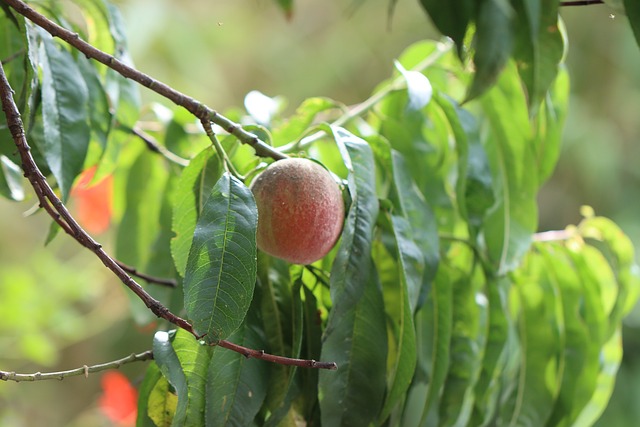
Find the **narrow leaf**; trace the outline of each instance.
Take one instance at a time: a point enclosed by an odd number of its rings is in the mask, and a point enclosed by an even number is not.
[[[197,222],[185,272],[184,286],[185,298],[185,308],[197,333],[204,336],[205,341],[212,343],[227,337],[241,325],[251,302],[256,278],[256,243],[257,209],[251,192],[241,181],[226,172],[215,185],[211,194],[204,203],[203,211]]]
[[[564,41],[558,25],[558,2],[554,0],[518,0],[513,3],[515,9],[517,21],[514,54],[520,75],[527,89],[529,108],[535,113],[557,74],[564,52]]]
[[[269,373],[266,362],[253,359],[248,359],[238,353],[219,347],[214,347],[207,374],[206,389],[207,402],[206,407],[206,427],[231,426],[246,426],[251,425],[267,394]],[[228,338],[235,343],[251,348],[264,348],[265,342],[263,334],[257,327],[257,320],[250,315],[245,323]]]
[[[44,129],[44,144],[41,148],[48,165],[56,179],[62,193],[63,201],[67,198],[73,182],[77,175],[81,172],[87,152],[90,136],[89,118],[87,109],[88,101],[88,91],[84,80],[73,58],[69,52],[59,47],[48,34],[43,34],[39,55],[42,71],[42,109]]]
[[[507,2],[499,0],[480,0],[476,16],[476,42],[474,59],[475,71],[472,83],[466,95],[466,102],[482,94],[494,84],[510,56],[512,47],[512,10]]]
[[[367,277],[364,292],[356,305],[334,307],[330,314],[325,334],[322,350],[322,359],[337,362],[338,371],[323,371],[319,373],[319,390],[321,397],[320,405],[322,425],[339,427],[340,426],[367,425],[377,417],[382,405],[386,383],[387,338],[382,295],[375,272],[360,270],[362,276]]]
[[[205,202],[211,193],[211,190],[220,176],[221,170],[219,159],[209,146],[193,158],[181,174],[178,185],[177,196],[174,203],[173,212],[172,230],[176,235],[171,241],[171,253],[178,273],[184,278],[189,251],[198,219],[202,211]]]
[[[490,124],[490,133],[485,143],[485,148],[490,163],[495,202],[484,219],[484,236],[490,258],[501,273],[514,269],[522,256],[529,248],[532,234],[537,227],[537,210],[536,195],[539,183],[537,170],[527,166],[535,163],[531,142],[531,132],[526,105],[521,86],[514,66],[512,62],[502,75],[497,85],[482,98],[481,102]]]
[[[19,166],[14,163],[7,157],[3,155],[0,155],[0,195],[1,195],[11,200],[18,201],[22,201],[25,196],[23,185],[23,173]]]
[[[368,281],[367,273],[371,267],[371,242],[373,238],[373,231],[379,207],[375,187],[375,163],[371,149],[366,142],[342,128],[332,127],[328,129],[335,139],[349,173],[348,178],[348,187],[351,198],[351,205],[345,221],[340,244],[331,272],[331,298],[334,304],[333,309],[340,311],[340,307],[351,307],[360,299]]]

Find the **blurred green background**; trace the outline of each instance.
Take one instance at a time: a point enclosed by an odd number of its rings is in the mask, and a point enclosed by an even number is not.
[[[188,1],[154,0],[121,0],[116,2],[124,15],[132,58],[139,69],[218,110],[242,106],[244,95],[251,90],[286,98],[289,112],[308,96],[327,96],[350,105],[366,99],[376,85],[392,73],[394,59],[413,41],[439,37],[415,0],[400,0],[391,22],[387,15],[388,0],[296,1],[293,18],[288,22],[271,0]],[[59,370],[100,363],[150,348],[152,331],[135,326],[129,315],[126,291],[93,256],[62,233],[47,247],[43,246],[50,222],[43,214],[24,216],[34,205],[32,200],[19,204],[0,201],[0,370],[24,372]],[[640,52],[624,16],[614,16],[606,6],[568,7],[562,10],[570,41],[567,64],[572,80],[572,96],[562,155],[556,172],[540,196],[540,230],[557,229],[579,221],[579,206],[586,204],[619,223],[640,249],[640,108]],[[34,383],[0,383],[0,426],[109,426],[109,422],[98,412],[96,404],[100,391],[100,375]],[[598,426],[636,426],[640,424],[640,311],[636,310],[626,321],[624,361],[612,401]],[[142,379],[144,364],[132,364],[122,369],[134,382]],[[106,234],[98,237],[109,251],[113,246],[113,236]],[[166,102],[143,89],[144,102]]]

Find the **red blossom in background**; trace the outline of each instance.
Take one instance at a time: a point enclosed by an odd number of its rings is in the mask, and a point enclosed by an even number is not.
[[[99,400],[99,407],[102,413],[117,426],[134,426],[137,415],[137,404],[138,392],[131,384],[127,377],[118,371],[109,371],[102,376],[101,383],[103,392]]]
[[[75,203],[76,216],[81,226],[91,233],[98,234],[105,232],[109,226],[112,214],[112,200],[113,178],[110,174],[95,184],[92,181],[96,171],[95,166],[84,171],[79,177],[77,182],[71,191],[71,195]]]

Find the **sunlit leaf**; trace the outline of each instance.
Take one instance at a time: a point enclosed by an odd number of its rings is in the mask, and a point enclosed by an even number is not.
[[[400,72],[404,79],[407,86],[408,101],[407,106],[407,111],[419,111],[431,101],[433,90],[429,79],[423,74],[417,71],[408,71],[402,66],[400,62],[395,61],[395,67]]]
[[[180,329],[169,333],[161,331],[155,334],[153,345],[154,359],[158,365],[163,375],[175,389],[178,397],[178,403],[172,425],[202,425],[205,411],[205,393],[206,375],[211,355],[210,347],[202,344],[186,331]]]
[[[3,155],[0,155],[0,195],[12,200],[19,201],[23,200],[25,196],[23,185],[23,173],[19,166],[14,163],[7,157]]]
[[[194,157],[183,171],[179,180],[177,194],[173,210],[172,230],[176,235],[171,241],[171,252],[178,273],[184,277],[189,252],[192,242],[197,221],[203,209],[204,204],[211,193],[211,190],[219,178],[222,172],[220,161],[211,148],[207,148]]]
[[[485,148],[490,162],[495,203],[488,212],[484,220],[484,236],[490,258],[498,267],[498,272],[506,272],[516,267],[521,257],[528,249],[531,242],[531,234],[535,231],[537,224],[537,212],[536,195],[539,183],[536,169],[527,166],[535,162],[531,142],[531,131],[526,104],[515,66],[511,63],[502,75],[497,85],[481,98],[483,109],[489,121],[491,131],[485,143]]]

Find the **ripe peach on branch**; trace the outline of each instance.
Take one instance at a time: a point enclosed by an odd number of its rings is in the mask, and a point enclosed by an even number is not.
[[[297,158],[290,158],[274,162],[253,181],[251,188],[255,198],[258,210],[257,244],[258,248],[269,254],[295,264],[310,264],[324,257],[333,248],[341,232],[344,220],[344,204],[340,188],[330,173],[319,164],[309,159]]]

